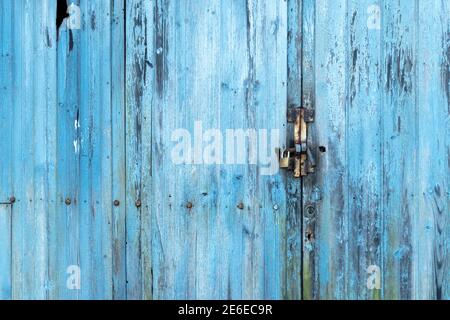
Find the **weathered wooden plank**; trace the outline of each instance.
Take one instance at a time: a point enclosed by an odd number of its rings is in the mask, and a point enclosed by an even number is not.
[[[125,71],[125,0],[115,0],[111,2],[111,48],[111,114],[112,164],[112,197],[114,206],[112,216],[112,232],[113,250],[112,255],[113,279],[113,298],[122,300],[126,298],[126,198],[126,166],[125,121],[125,80],[126,76]]]
[[[35,285],[39,278],[34,272],[35,259],[33,253],[36,249],[37,240],[33,231],[34,209],[33,203],[34,189],[33,171],[34,166],[33,147],[34,138],[33,133],[33,117],[35,109],[28,110],[27,106],[31,104],[32,90],[31,68],[33,36],[28,32],[34,27],[33,3],[22,1],[15,4],[14,13],[17,17],[14,32],[19,35],[21,42],[15,42],[16,51],[14,56],[18,58],[15,65],[15,73],[17,77],[18,87],[15,93],[18,115],[14,135],[16,141],[15,146],[19,146],[16,159],[20,159],[13,179],[17,179],[14,184],[17,189],[18,199],[13,211],[13,228],[17,228],[17,231],[13,230],[13,250],[15,254],[13,258],[13,298],[19,298],[44,297],[43,290],[38,290]]]
[[[286,217],[285,221],[281,220],[280,224],[286,226],[286,230],[281,234],[286,240],[286,244],[282,249],[281,253],[284,260],[283,268],[282,299],[300,299],[302,296],[302,230],[301,205],[302,201],[301,188],[301,181],[288,174],[286,193]],[[302,1],[294,0],[289,0],[287,3],[288,34],[287,43],[288,48],[287,59],[288,63],[287,96],[287,106],[300,106],[302,102],[302,48],[303,32],[302,15],[303,9],[307,7]],[[286,126],[286,142],[289,146],[293,145],[294,130],[292,125]]]
[[[153,291],[153,281],[152,260],[153,244],[151,224],[151,209],[152,193],[149,178],[152,153],[149,146],[153,145],[152,126],[152,96],[155,84],[154,80],[155,50],[154,34],[157,22],[154,17],[158,14],[155,1],[138,1],[126,2],[126,143],[126,258],[127,280],[127,299],[152,299]]]
[[[415,39],[422,37],[417,31],[415,27],[417,17],[415,5],[407,1],[385,2],[382,8],[383,51],[382,74],[383,133],[382,137],[383,145],[383,237],[382,242],[383,248],[382,285],[383,297],[387,299],[405,299],[412,298],[411,292],[412,284],[412,255],[413,241],[418,240],[412,238],[413,217],[417,212],[415,208],[417,203],[416,188],[417,170],[415,157],[417,153],[417,130],[416,87],[415,80],[416,74]]]
[[[0,151],[0,178],[0,203],[8,203],[12,194],[12,140],[13,124],[11,120],[13,113],[13,84],[12,79],[13,67],[12,63],[13,59],[13,36],[12,31],[13,25],[12,21],[13,1],[3,1],[0,5],[0,90],[2,97],[0,104]],[[12,299],[12,279],[11,260],[12,256],[11,229],[11,209],[9,205],[0,205],[0,300]]]
[[[96,224],[96,241],[98,245],[98,251],[95,262],[102,266],[102,285],[98,289],[103,298],[112,299],[113,295],[113,252],[112,229],[112,213],[113,201],[112,192],[113,188],[112,153],[112,130],[116,130],[112,126],[112,88],[111,84],[112,78],[111,74],[120,70],[114,69],[111,59],[113,50],[123,51],[119,42],[113,42],[111,37],[112,7],[112,1],[103,1],[96,4],[91,17],[91,28],[95,34],[97,46],[94,58],[98,64],[98,79],[94,85],[98,93],[98,110],[94,105],[92,136],[93,162],[92,180],[93,208],[92,213],[100,218]],[[93,21],[95,11],[95,23]]]
[[[31,113],[33,117],[32,122],[26,122],[27,127],[31,125],[33,139],[32,158],[27,159],[34,165],[32,169],[34,188],[34,194],[28,195],[32,203],[34,214],[28,215],[29,223],[26,230],[30,231],[30,242],[34,242],[32,247],[24,247],[28,251],[32,250],[34,257],[28,261],[24,258],[24,263],[29,265],[34,288],[26,293],[32,294],[34,299],[39,297],[48,298],[49,293],[48,240],[48,215],[54,213],[56,196],[56,143],[57,85],[55,33],[56,8],[54,2],[49,1],[33,2],[34,8],[32,14],[36,17],[28,32],[34,33],[30,61],[30,76],[32,91],[30,103],[36,109]],[[31,108],[27,105],[27,112]]]
[[[10,300],[12,297],[12,273],[11,266],[12,248],[11,217],[11,206],[9,205],[0,204],[0,271],[0,300]]]
[[[155,221],[153,233],[157,236],[153,265],[156,272],[154,292],[156,298],[185,298],[190,299],[203,298],[217,294],[217,287],[211,280],[217,278],[215,272],[215,252],[213,248],[216,234],[211,233],[219,217],[218,212],[213,203],[219,203],[216,167],[201,165],[203,161],[203,151],[201,147],[195,160],[197,165],[176,165],[171,158],[172,143],[171,138],[173,131],[179,128],[186,128],[193,134],[196,121],[202,121],[200,131],[218,127],[219,112],[216,93],[219,86],[215,76],[219,67],[213,63],[218,51],[218,36],[220,11],[217,0],[206,5],[195,2],[185,2],[177,11],[178,2],[157,1],[155,9],[155,84],[153,110],[153,122],[152,173],[154,190],[160,186],[159,195],[153,194],[152,212]],[[175,185],[171,180],[178,181]],[[177,23],[181,27],[176,29]]]
[[[316,231],[316,208],[321,196],[316,191],[320,189],[317,185],[317,175],[312,175],[303,179],[302,184],[302,193],[301,202],[299,207],[301,215],[300,217],[302,224],[301,236],[302,246],[302,277],[303,281],[302,292],[302,298],[308,300],[317,298],[316,279],[317,279],[315,247]],[[311,109],[315,109],[315,7],[316,5],[315,0],[304,0],[302,3],[302,10],[301,17],[302,21],[301,28],[301,64],[294,62],[299,64],[301,68],[301,105],[306,108]],[[316,130],[316,126],[313,122],[310,126],[308,134],[308,146],[312,152],[317,161],[321,155],[318,151],[318,145]]]
[[[420,299],[450,299],[449,281],[449,250],[450,224],[449,216],[450,210],[449,193],[450,187],[449,180],[450,138],[449,67],[450,7],[447,1],[418,1],[417,6],[416,24],[417,72],[415,82],[417,86],[417,94],[416,127],[418,131],[417,136],[417,155],[416,166],[417,180],[416,215],[414,221],[414,255],[413,272],[414,276],[413,297]]]
[[[348,178],[347,194],[348,208],[348,231],[346,278],[347,293],[345,297],[352,299],[379,299],[381,293],[380,288],[367,288],[368,270],[370,266],[381,266],[381,225],[382,207],[381,198],[382,166],[380,137],[381,133],[381,108],[380,97],[381,83],[380,79],[381,57],[380,47],[381,31],[370,19],[377,19],[371,17],[373,8],[379,7],[379,2],[369,1],[349,1],[347,9],[347,25],[348,35],[346,40],[347,50],[346,56],[347,62],[346,82],[347,86],[346,105],[346,132],[347,154],[346,167]]]
[[[243,281],[244,273],[243,264],[244,236],[250,234],[243,227],[243,216],[250,213],[245,205],[249,199],[245,199],[246,185],[245,172],[249,169],[243,166],[235,165],[227,170],[221,170],[215,181],[216,185],[231,186],[218,189],[216,197],[219,198],[217,212],[218,236],[221,240],[219,250],[225,253],[218,256],[217,260],[219,276],[215,276],[219,282],[219,292],[218,298],[241,298],[244,294],[245,286]],[[231,5],[223,2],[218,13],[220,17],[220,43],[219,51],[224,58],[220,58],[219,73],[220,79],[215,80],[220,82],[221,86],[218,94],[220,95],[219,107],[236,116],[220,116],[219,128],[245,128],[249,126],[245,123],[246,112],[242,105],[246,98],[247,93],[242,82],[247,76],[249,71],[248,60],[248,35],[249,21],[247,8],[243,2],[239,5]],[[237,208],[241,202],[244,206],[244,210]]]
[[[12,184],[11,167],[12,159],[11,155],[12,145],[12,123],[11,118],[13,114],[13,93],[12,76],[13,72],[12,68],[13,50],[13,36],[12,32],[13,24],[12,20],[13,4],[10,0],[0,3],[0,12],[1,20],[0,37],[1,41],[0,46],[0,89],[2,94],[2,98],[0,102],[0,150],[3,150],[0,154],[0,202],[9,202],[9,199],[12,195]]]
[[[12,37],[12,67],[14,76],[12,79],[12,105],[14,105],[14,112],[12,116],[12,121],[16,124],[13,129],[11,142],[12,146],[12,157],[17,160],[22,159],[21,148],[16,147],[21,145],[22,124],[21,119],[23,94],[17,96],[17,92],[24,93],[22,80],[23,54],[22,48],[18,44],[16,40],[22,38],[24,23],[13,23],[12,30],[17,37]],[[21,264],[21,254],[22,226],[22,216],[21,214],[23,206],[22,195],[18,186],[23,186],[21,179],[22,167],[22,162],[18,161],[13,161],[11,169],[13,178],[13,187],[12,194],[16,196],[15,211],[18,214],[12,215],[12,251],[16,253],[11,257],[12,263],[12,295],[13,299],[22,297],[21,278],[23,271]],[[18,1],[12,1],[10,14],[15,18],[15,21],[23,21],[23,3]]]
[[[315,10],[315,104],[317,111],[314,132],[318,145],[326,148],[327,152],[322,154],[318,162],[317,175],[314,189],[305,193],[316,194],[316,202],[317,218],[315,252],[317,263],[315,267],[317,271],[315,290],[318,292],[314,295],[323,299],[332,298],[338,299],[348,297],[348,289],[349,270],[348,261],[348,217],[348,179],[347,162],[348,156],[346,111],[348,75],[346,66],[347,60],[347,4],[340,1],[317,0]]]
[[[81,6],[83,30],[81,37],[81,62],[80,69],[86,71],[82,73],[81,80],[80,111],[80,196],[79,200],[80,210],[80,243],[81,287],[80,297],[84,299],[112,299],[112,293],[112,220],[112,186],[111,155],[112,151],[111,136],[111,51],[113,44],[111,40],[111,2],[81,2]]]
[[[262,3],[257,1],[255,7],[259,9],[254,14],[256,19],[255,26],[255,53],[254,60],[255,66],[254,89],[254,128],[267,130],[267,141],[264,141],[260,133],[258,143],[259,164],[256,168],[255,183],[256,188],[253,201],[258,208],[255,212],[255,223],[260,224],[254,236],[264,239],[259,246],[255,241],[261,263],[253,266],[253,274],[260,273],[259,278],[263,285],[260,290],[251,297],[257,299],[281,299],[283,294],[282,289],[288,283],[294,292],[299,292],[300,284],[295,282],[296,270],[292,270],[293,279],[286,280],[282,278],[286,269],[289,258],[296,259],[300,251],[300,246],[292,246],[284,232],[288,230],[298,239],[300,230],[289,230],[287,213],[286,198],[286,180],[282,172],[266,175],[267,165],[260,162],[263,158],[269,157],[273,160],[275,147],[285,141],[287,89],[287,35],[288,31],[287,6],[287,1],[273,1]],[[280,252],[287,252],[287,259],[280,258]],[[279,130],[279,137],[273,135],[273,129]],[[269,164],[277,168],[278,162],[274,162]],[[296,261],[298,267],[300,261]]]
[[[25,299],[45,299],[48,295],[48,264],[47,213],[55,210],[52,201],[55,188],[54,170],[56,149],[54,137],[54,127],[46,124],[55,122],[56,108],[56,68],[46,69],[46,66],[56,65],[56,50],[52,43],[51,31],[54,25],[56,10],[53,3],[23,1],[14,3],[12,13],[15,18],[13,23],[14,39],[14,103],[15,109],[13,122],[15,122],[12,145],[14,149],[12,153],[16,160],[12,167],[14,179],[14,192],[17,199],[13,209],[13,262],[13,297]]]
[[[79,55],[80,51],[80,30],[69,30],[65,19],[57,30],[53,30],[53,38],[54,44],[57,48],[57,78],[58,108],[56,113],[57,117],[56,121],[48,125],[57,129],[53,135],[56,140],[57,152],[57,159],[56,168],[57,174],[56,189],[54,193],[56,210],[49,213],[48,231],[49,235],[49,268],[50,286],[49,299],[79,299],[79,292],[75,278],[76,274],[72,273],[79,267],[80,244],[79,237],[80,232],[79,217],[79,181],[80,173],[79,169],[81,140],[79,135],[80,125],[79,93],[80,89]],[[66,8],[58,8],[62,12]],[[80,2],[73,2],[75,6]],[[72,276],[73,281],[68,280]]]

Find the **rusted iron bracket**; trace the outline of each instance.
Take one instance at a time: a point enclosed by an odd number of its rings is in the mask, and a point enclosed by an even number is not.
[[[310,123],[314,122],[314,110],[301,107],[288,108],[287,117],[287,121],[294,124],[294,146],[284,150],[278,149],[276,150],[279,160],[279,167],[289,171],[293,171],[294,178],[299,178],[307,176],[307,175],[315,172],[315,167],[316,165],[312,153],[308,147],[307,141],[308,139],[308,128]]]

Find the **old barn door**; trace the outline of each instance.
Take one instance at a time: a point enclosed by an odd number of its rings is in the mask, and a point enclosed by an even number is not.
[[[126,86],[127,90],[127,182],[128,196],[127,219],[129,255],[134,255],[143,262],[129,265],[131,296],[143,296],[156,299],[173,298],[272,299],[301,297],[301,273],[300,214],[296,204],[300,201],[299,181],[291,181],[288,188],[284,177],[278,170],[275,148],[284,147],[286,140],[286,102],[299,103],[299,70],[297,66],[297,52],[299,48],[298,19],[300,11],[297,1],[131,1],[127,2]],[[288,62],[288,50],[295,53]]]
[[[450,230],[450,86],[450,4],[443,0],[191,0],[141,0],[75,1],[67,8],[67,1],[1,0],[0,13],[0,299],[203,299],[450,298],[449,246]],[[286,166],[306,156],[315,162],[315,172],[299,180],[293,177],[303,172],[281,171],[279,165]],[[310,130],[297,132],[288,109],[302,106]]]
[[[306,178],[304,182],[303,258],[304,298],[409,299],[450,299],[450,264],[448,240],[450,236],[450,104],[449,100],[450,26],[450,2],[437,0],[355,1],[303,0],[303,104],[315,106],[316,118],[310,134],[310,144],[318,153],[317,174]]]

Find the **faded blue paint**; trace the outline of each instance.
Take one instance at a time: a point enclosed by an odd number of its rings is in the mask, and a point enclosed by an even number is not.
[[[73,1],[82,11],[80,31],[56,26],[57,1],[1,0],[0,11],[0,299],[318,299],[365,299],[450,298],[449,257],[450,215],[450,3],[446,0],[351,0],[225,1],[137,0]],[[292,126],[286,123],[286,106],[302,104],[317,111],[308,141],[318,162],[317,173],[299,182],[283,172],[273,176],[262,176],[260,167],[253,165],[175,165],[171,160],[172,132],[179,127],[194,133],[194,123],[201,120],[204,129],[281,129],[280,148],[291,143]],[[369,290],[366,285],[369,265],[381,267],[381,290]],[[81,269],[81,290],[67,289],[67,267],[75,265]],[[370,6],[377,5],[381,13],[380,29],[372,26]],[[305,215],[303,208],[313,205],[316,215]]]
[[[449,126],[450,122],[449,79],[449,51],[450,5],[449,1],[433,0],[336,1],[318,0],[313,2],[315,32],[303,32],[305,43],[313,42],[315,46],[305,46],[304,57],[313,61],[315,79],[305,78],[304,94],[314,91],[316,115],[311,141],[319,156],[318,174],[305,180],[304,201],[315,203],[318,209],[315,223],[311,227],[315,236],[312,242],[304,239],[304,252],[314,247],[304,265],[304,277],[314,279],[312,286],[304,287],[304,296],[309,298],[384,299],[450,299],[449,265],[450,163]],[[377,265],[381,270],[381,290],[371,290],[366,287],[367,267]],[[381,14],[379,29],[370,19],[374,12],[367,8],[377,4]],[[314,189],[321,189],[322,199],[314,200]],[[310,1],[303,1],[309,7]]]

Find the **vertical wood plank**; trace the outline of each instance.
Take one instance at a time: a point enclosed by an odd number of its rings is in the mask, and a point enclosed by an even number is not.
[[[259,160],[263,156],[274,156],[274,147],[286,141],[285,131],[286,125],[287,84],[288,46],[287,42],[288,28],[288,8],[287,1],[273,1],[262,4],[258,3],[255,7],[262,7],[254,13],[256,20],[255,54],[254,97],[254,128],[267,130],[267,146],[259,134],[258,149]],[[287,215],[286,196],[286,180],[283,171],[266,176],[267,166],[260,163],[256,167],[256,173],[255,180],[256,190],[253,201],[257,209],[255,213],[255,222],[261,225],[255,236],[265,239],[260,245],[256,242],[261,262],[254,266],[253,274],[260,273],[260,280],[264,286],[251,297],[255,299],[282,299],[282,288],[289,284],[293,293],[298,292],[301,285],[298,281],[295,267],[287,272],[293,277],[288,280],[282,279],[283,271],[287,269],[290,258],[297,259],[301,246],[291,246],[291,237],[299,238],[300,230],[291,230],[290,219]],[[270,132],[277,128],[280,132],[280,137],[275,138]],[[286,258],[280,258],[279,256],[282,251],[286,252]],[[298,267],[301,260],[296,260]]]
[[[416,209],[417,199],[415,187],[419,181],[415,158],[418,146],[415,142],[417,138],[417,132],[416,85],[415,78],[420,76],[416,73],[415,40],[423,36],[417,32],[415,26],[417,17],[415,4],[410,1],[400,1],[394,2],[384,1],[383,9],[383,71],[382,76],[383,98],[383,199],[383,265],[382,270],[383,296],[387,299],[412,299],[411,291],[412,283],[412,258],[413,242],[412,223],[413,216],[417,213]],[[423,269],[418,266],[417,272]]]
[[[157,8],[154,1],[144,1],[139,0],[126,2],[126,101],[125,126],[126,134],[125,138],[126,150],[126,264],[127,299],[151,299],[153,295],[153,280],[152,260],[153,244],[151,224],[151,213],[152,189],[150,177],[153,139],[152,114],[152,97],[154,82],[153,70],[155,63],[155,47],[154,33],[157,28],[156,12]]]
[[[33,268],[35,287],[30,293],[35,292],[32,299],[43,298],[48,299],[50,286],[48,259],[49,259],[48,238],[48,214],[54,214],[56,195],[56,148],[57,80],[57,67],[55,37],[56,8],[53,1],[43,1],[35,4],[32,13],[34,17],[34,25],[30,26],[29,32],[34,33],[30,61],[30,72],[32,92],[30,102],[35,108],[32,122],[26,124],[32,127],[34,140],[32,152],[34,156],[24,161],[30,161],[33,165],[33,173],[34,193],[30,197],[35,215],[29,215],[30,221],[29,230],[34,237],[32,247],[26,247],[27,251],[32,250],[34,257],[28,261],[24,258],[24,262]]]
[[[15,2],[15,12],[18,18],[16,24],[20,41],[15,41],[15,46],[17,59],[15,73],[18,78],[18,89],[15,93],[17,106],[19,106],[17,124],[14,135],[17,140],[14,144],[18,152],[16,159],[20,159],[14,178],[18,180],[15,186],[18,190],[18,202],[13,211],[13,228],[17,228],[18,233],[13,230],[13,249],[15,253],[13,260],[13,292],[14,298],[29,299],[33,297],[45,298],[42,282],[39,290],[36,286],[36,282],[42,279],[33,270],[39,271],[39,268],[35,268],[35,260],[34,254],[38,243],[35,238],[34,225],[34,208],[33,204],[34,188],[34,162],[33,147],[35,139],[33,132],[33,118],[35,109],[28,110],[27,106],[31,104],[32,90],[32,74],[31,70],[34,32],[28,32],[34,28],[33,3],[27,1]]]
[[[324,146],[327,152],[320,157],[317,170],[320,174],[316,178],[314,190],[306,191],[306,198],[309,193],[314,194],[321,200],[316,202],[317,218],[315,253],[317,261],[316,267],[316,296],[325,299],[336,299],[345,298],[348,293],[348,260],[349,254],[347,245],[349,232],[348,225],[348,182],[347,161],[348,157],[346,109],[348,75],[346,70],[347,56],[347,6],[345,2],[337,1],[317,0],[316,4],[315,17],[315,105],[317,110],[314,135],[319,146]]]
[[[8,300],[12,299],[12,269],[11,271],[12,246],[11,235],[12,237],[11,228],[11,209],[10,205],[0,204],[0,300]]]
[[[317,284],[316,257],[316,232],[317,210],[318,202],[321,199],[320,192],[315,192],[320,189],[317,184],[317,175],[312,175],[303,179],[302,184],[302,196],[299,210],[301,214],[302,228],[301,232],[302,248],[302,276],[303,280],[302,293],[302,298],[308,300],[317,298],[317,290],[314,286]],[[304,0],[302,3],[302,10],[301,17],[302,21],[301,36],[301,58],[300,62],[301,70],[301,103],[303,107],[310,109],[315,109],[315,15],[316,5],[315,0]],[[308,135],[308,146],[316,159],[320,161],[318,150],[318,145],[316,129],[316,124],[310,124]]]
[[[2,94],[2,98],[0,102],[0,150],[3,150],[0,154],[0,203],[8,203],[12,194],[12,144],[13,124],[12,119],[14,110],[13,99],[13,38],[13,23],[12,19],[14,12],[13,1],[3,1],[0,5],[0,91]],[[12,298],[12,278],[11,261],[12,257],[11,228],[11,209],[9,205],[2,204],[0,207],[0,300],[8,300]]]
[[[450,132],[449,73],[449,57],[450,47],[449,43],[450,7],[446,1],[418,1],[417,6],[417,76],[415,80],[417,85],[417,103],[416,124],[418,129],[416,170],[417,174],[417,188],[418,206],[414,223],[414,287],[413,297],[419,299],[450,299],[449,282],[449,249],[448,240],[450,236],[449,169]]]
[[[218,268],[218,274],[216,278],[220,283],[219,298],[233,299],[243,297],[244,288],[243,277],[243,256],[244,244],[243,239],[245,235],[242,221],[243,217],[248,211],[242,214],[238,206],[242,201],[243,205],[246,185],[244,177],[247,167],[235,165],[227,170],[221,170],[218,176],[218,184],[224,186],[231,186],[217,189],[218,206],[218,237],[223,240],[219,249],[225,253],[217,260]],[[220,128],[246,128],[244,110],[242,103],[245,99],[246,92],[243,88],[242,80],[248,75],[247,31],[248,25],[246,5],[234,5],[222,1],[220,9],[220,46],[219,51],[223,57],[220,61],[219,78],[221,87],[219,93],[220,104],[219,108],[227,108],[231,114],[237,116],[220,116]]]
[[[113,249],[112,256],[113,298],[121,300],[126,299],[126,192],[126,165],[125,132],[125,62],[125,7],[126,5],[124,0],[115,0],[111,2],[111,35],[109,47],[111,58],[111,114],[112,164],[112,199],[115,204],[113,208],[112,219],[112,233]]]
[[[3,139],[0,139],[0,150],[3,150],[0,154],[0,202],[9,202],[9,199],[12,195],[12,152],[12,136],[13,124],[11,120],[14,111],[13,98],[13,86],[12,82],[13,76],[12,64],[13,60],[13,23],[12,19],[14,12],[14,7],[12,1],[5,1],[0,4],[0,18],[1,16],[0,35],[1,40],[0,47],[0,88],[2,95],[2,101],[0,101],[0,135]]]
[[[23,186],[21,179],[22,169],[22,162],[14,161],[12,165],[13,184],[13,188],[12,192],[17,199],[14,208],[16,214],[12,215],[12,251],[16,253],[12,255],[12,297],[18,299],[23,296],[21,282],[23,270],[21,263],[21,254],[24,250],[21,250],[22,233],[22,223],[23,217],[21,213],[24,207],[23,194],[18,186]],[[22,123],[21,119],[22,111],[22,104],[23,94],[19,95],[16,93],[20,92],[24,93],[22,80],[23,74],[22,70],[23,64],[22,62],[24,58],[22,49],[19,45],[19,41],[24,33],[23,29],[24,23],[12,23],[12,30],[16,37],[12,37],[13,57],[12,61],[13,75],[12,83],[13,87],[12,102],[14,106],[13,121],[16,125],[13,129],[12,136],[12,152],[13,158],[17,160],[22,159],[21,149],[21,145]],[[15,21],[23,21],[24,17],[23,12],[23,2],[13,1],[11,10]]]
[[[13,99],[13,64],[13,23],[12,19],[14,12],[13,1],[3,1],[0,5],[0,91],[2,94],[2,98],[0,102],[0,150],[3,150],[0,154],[0,203],[8,203],[12,194],[12,165],[13,161],[12,154],[12,142],[13,126],[12,118],[14,110]],[[0,204],[0,300],[8,300],[12,298],[12,266],[11,211],[10,205]]]
[[[51,125],[56,128],[55,134],[57,149],[57,161],[56,166],[57,176],[55,196],[56,200],[56,211],[49,213],[49,272],[51,287],[49,299],[79,299],[79,290],[68,287],[67,282],[70,275],[67,273],[70,267],[80,267],[80,226],[79,222],[80,208],[79,198],[80,182],[80,170],[79,166],[81,142],[80,135],[80,74],[82,74],[79,57],[80,53],[80,30],[68,30],[65,20],[55,32],[54,42],[57,47],[57,87],[58,99],[57,120]],[[79,5],[79,1],[74,1],[73,4]]]
[[[382,166],[380,137],[381,133],[381,109],[380,96],[381,86],[380,75],[381,61],[380,40],[381,31],[367,22],[371,19],[370,7],[379,6],[379,2],[373,1],[356,1],[350,0],[347,5],[347,59],[346,131],[347,154],[346,167],[348,178],[347,196],[348,206],[348,240],[347,249],[348,255],[346,271],[347,293],[345,297],[351,299],[380,299],[381,292],[379,288],[367,288],[367,280],[368,276],[367,270],[372,266],[381,267],[381,239],[382,235],[381,224],[382,209],[381,188],[381,170]]]
[[[302,196],[301,181],[288,175],[286,193],[286,220],[282,222],[286,224],[286,230],[282,233],[286,240],[286,245],[283,249],[282,253],[285,260],[283,267],[283,299],[291,299],[296,300],[302,298],[302,224],[301,210]],[[294,106],[300,106],[302,102],[302,58],[305,56],[302,50],[305,40],[302,19],[303,21],[303,10],[307,7],[303,1],[293,0],[289,0],[287,4],[288,34],[287,44],[288,48],[287,60],[288,62],[287,103],[287,107]],[[288,146],[293,145],[294,130],[292,125],[286,126],[286,142]]]
[[[111,299],[113,294],[112,275],[112,203],[112,173],[111,158],[112,154],[111,109],[111,7],[110,0],[105,2],[81,2],[83,31],[81,35],[81,64],[80,68],[84,71],[81,77],[80,114],[80,134],[81,144],[80,151],[81,155],[80,166],[80,227],[80,247],[81,287],[80,298],[85,299]]]

